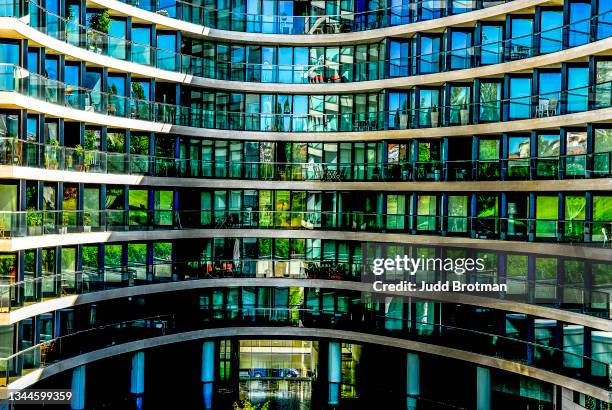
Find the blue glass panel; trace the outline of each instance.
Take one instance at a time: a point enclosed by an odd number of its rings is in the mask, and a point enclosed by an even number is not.
[[[511,120],[515,119],[530,118],[530,108],[531,84],[532,82],[530,78],[510,78],[510,91],[509,116]]]
[[[502,38],[503,34],[503,30],[501,26],[482,26],[481,51],[481,64],[496,64],[501,62],[503,50]]]
[[[590,34],[590,25],[591,7],[590,3],[574,2],[569,4],[569,19],[570,23],[569,28],[569,37],[568,39],[570,47],[578,46],[589,42]]]
[[[563,11],[541,11],[541,28],[540,49],[540,53],[549,53],[562,50],[562,35],[563,15]]]
[[[120,59],[126,59],[127,55],[127,50],[126,43],[125,39],[127,38],[127,24],[125,20],[112,20],[111,23],[109,33],[111,37],[109,39],[109,56]]]
[[[608,0],[598,0],[598,14],[599,16],[597,22],[597,39],[601,39],[606,38],[612,36],[612,1]]]
[[[539,117],[555,115],[559,113],[559,107],[561,84],[561,72],[544,72],[539,74],[539,91],[537,111],[537,116]]]
[[[0,44],[0,63],[9,64],[19,65],[20,57],[19,59],[20,50],[20,46],[16,43],[6,41],[2,41]]]
[[[157,39],[157,45],[158,49],[157,54],[157,67],[165,70],[176,71],[177,67],[176,54],[176,34],[158,34]]]
[[[421,53],[420,58],[419,71],[421,74],[426,73],[435,73],[440,71],[439,62],[439,56],[441,39],[436,37],[422,36],[420,37],[421,47]]]
[[[150,48],[149,48],[151,40],[151,29],[147,27],[137,27],[132,29],[132,61],[141,64],[149,65],[151,62]]]
[[[468,32],[458,31],[453,31],[451,38],[451,69],[462,69],[471,67],[472,45],[472,34]]]
[[[533,37],[533,19],[517,18],[512,18],[511,23],[511,31],[510,52],[510,59],[522,59],[532,55]]]
[[[567,99],[567,112],[578,112],[587,110],[588,104],[588,94],[589,76],[588,67],[569,67],[567,73],[568,92]]]

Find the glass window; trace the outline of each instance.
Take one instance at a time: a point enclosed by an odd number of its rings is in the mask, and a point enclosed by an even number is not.
[[[511,37],[510,46],[510,59],[514,60],[517,59],[523,59],[531,56],[533,51],[532,49],[533,45],[533,20],[526,18],[511,17],[510,32]]]
[[[559,199],[558,196],[538,196],[536,198],[536,237],[541,238],[555,238],[557,233],[558,209],[558,203]]]
[[[565,198],[565,236],[572,239],[572,242],[579,242],[583,240],[584,226],[584,222],[586,214],[586,196],[567,195]]]
[[[468,201],[468,196],[463,196],[452,195],[448,197],[448,232],[467,232]]]
[[[99,226],[100,222],[100,217],[99,213],[100,207],[100,192],[99,188],[85,187],[84,192],[84,200],[83,204],[84,212],[84,217],[83,224],[86,226],[95,227]]]
[[[421,89],[419,92],[419,114],[418,119],[420,127],[437,127],[439,124],[439,112],[440,91],[436,89]]]
[[[133,62],[141,64],[150,65],[151,63],[151,50],[150,46],[151,42],[151,27],[144,27],[134,26],[132,29],[132,33],[131,58]]]
[[[417,201],[417,230],[422,231],[436,231],[437,197],[432,195],[419,195]]]
[[[538,105],[536,111],[536,116],[543,117],[557,115],[559,112],[559,106],[561,86],[561,72],[539,72],[539,86]]]
[[[387,195],[387,229],[405,229],[405,219],[404,217],[406,209],[405,206],[405,195]]]
[[[112,18],[110,24],[108,44],[109,52],[109,56],[119,59],[123,60],[127,60],[127,21],[123,19],[118,19]]]
[[[567,92],[567,113],[585,111],[588,109],[589,79],[588,67],[568,67],[567,72],[567,89],[572,91]]]
[[[509,119],[511,120],[522,119],[531,117],[531,106],[530,102],[532,93],[532,82],[531,78],[515,77],[510,78],[509,85],[510,89],[509,94],[510,99],[509,104]]]
[[[172,275],[172,264],[171,266],[172,258],[172,243],[164,242],[155,242],[153,245],[153,262],[155,265],[154,277],[159,278],[170,278]]]
[[[469,86],[450,86],[450,93],[449,121],[451,125],[459,124],[464,125],[469,123],[470,116],[471,96],[471,90]]]
[[[497,122],[500,120],[501,104],[501,83],[497,82],[486,82],[484,81],[480,83],[479,98],[480,98],[479,115],[479,121],[486,122]]]
[[[125,116],[126,112],[126,101],[125,97],[127,96],[126,83],[126,77],[119,75],[108,75],[107,82],[107,91],[109,95],[108,108],[108,113],[111,115]]]
[[[483,25],[481,31],[481,64],[485,65],[501,63],[503,54],[503,27],[496,25]]]
[[[155,225],[161,225],[172,226],[174,218],[173,217],[173,201],[174,195],[173,191],[162,191],[156,190],[154,193],[154,195]]]
[[[596,61],[595,83],[596,84],[595,91],[595,108],[608,108],[612,103],[612,61]],[[612,12],[610,14],[612,17]]]
[[[508,176],[517,179],[527,179],[529,175],[529,159],[531,156],[530,138],[526,136],[514,136],[508,138]]]
[[[569,47],[574,47],[588,43],[590,38],[590,29],[591,25],[590,21],[591,13],[591,6],[590,2],[574,1],[569,3]]]
[[[161,69],[173,71],[177,70],[176,38],[176,34],[163,32],[165,33],[157,33],[157,67]],[[244,65],[240,65],[241,70]]]
[[[392,39],[389,39],[389,47],[390,59],[389,63],[390,71],[389,73],[390,77],[404,77],[409,75],[408,71],[409,43],[405,41],[400,41]]]
[[[598,0],[597,9],[599,16],[597,20],[597,39],[603,39],[612,36],[612,3],[608,0]]]
[[[554,178],[558,172],[558,161],[560,150],[560,135],[556,134],[539,134],[537,137],[537,176],[549,178]]]
[[[566,131],[566,154],[565,171],[567,176],[585,176],[586,168],[587,136],[587,132],[585,131],[580,132],[576,131]]]
[[[596,128],[594,131],[594,148],[593,146],[594,158],[593,171],[597,174],[609,175],[611,171],[612,140],[612,129],[608,129]]]
[[[441,38],[436,37],[421,35],[420,38],[421,52],[419,58],[419,73],[422,74],[440,72],[440,60]]]
[[[20,65],[20,48],[19,43],[9,40],[2,40],[0,43],[0,63],[5,64]],[[12,90],[12,85],[10,89]]]
[[[554,52],[562,50],[563,42],[562,38],[563,12],[555,10],[542,10],[540,14],[540,28],[541,32],[540,43],[540,52],[541,54]]]
[[[467,31],[462,31],[452,30],[451,38],[450,63],[450,69],[463,69],[471,67],[472,45],[472,33]]]

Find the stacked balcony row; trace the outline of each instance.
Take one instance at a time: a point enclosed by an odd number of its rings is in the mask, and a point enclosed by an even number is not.
[[[365,273],[371,270],[372,261],[368,243],[327,239],[289,238],[240,238],[218,237],[209,239],[164,241],[139,241],[36,248],[0,254],[1,266],[0,307],[4,313],[30,304],[62,296],[150,284],[213,278],[319,279],[345,281],[368,280]],[[465,283],[504,283],[509,286],[504,298],[519,302],[543,305],[605,318],[610,318],[609,296],[606,289],[611,285],[607,273],[610,268],[610,263],[558,256],[540,256],[532,254],[404,244],[382,247],[381,255],[392,257],[397,253],[419,257],[482,258],[487,268],[483,271],[467,271],[462,274],[436,269],[419,271],[414,275],[389,272],[389,280],[403,279],[416,283],[443,280],[456,280]],[[479,295],[497,298],[498,293],[485,293]]]
[[[261,94],[217,92],[117,74],[109,74],[106,69],[88,68],[81,63],[70,63],[54,56],[47,56],[43,63],[34,50],[28,57],[29,71],[11,63],[0,66],[0,90],[14,92],[61,106],[112,116],[200,128],[276,132],[355,132],[425,128],[543,118],[598,109],[609,108],[612,104],[612,60],[592,58],[590,65],[563,64],[562,69],[536,69],[533,74],[508,74],[499,79],[477,79],[472,82],[447,83],[443,86],[418,86],[406,91],[386,90],[378,93],[306,95]],[[19,62],[19,44],[4,44],[7,53],[15,63]],[[51,80],[34,72],[43,68],[49,77],[64,78],[64,82]]]
[[[264,229],[339,230],[444,235],[486,239],[502,239],[526,241],[581,242],[602,242],[608,244],[612,235],[612,198],[608,193],[590,192],[553,193],[535,192],[458,192],[453,193],[421,192],[413,193],[399,192],[271,190],[170,190],[112,185],[90,185],[56,182],[21,181],[1,183],[3,209],[0,219],[4,238],[78,232],[162,229]]]
[[[385,140],[378,142],[300,142],[232,141],[203,139],[135,132],[129,130],[98,127],[37,115],[6,111],[0,115],[0,164],[79,172],[179,177],[337,182],[350,181],[467,181],[608,178],[612,173],[612,129],[608,126],[594,124],[585,128],[564,128],[536,132],[466,137],[450,137],[435,139]]]
[[[29,6],[29,24],[44,33],[73,45],[118,59],[170,71],[223,80],[280,83],[352,82],[402,77],[477,67],[552,53],[612,36],[612,10],[603,10],[599,15],[591,15],[590,4],[581,2],[573,2],[564,10],[560,8],[538,8],[535,15],[507,15],[505,23],[478,22],[474,28],[448,28],[444,33],[418,33],[411,39],[388,38],[379,43],[322,47],[288,47],[214,43],[184,36],[180,32],[157,30],[155,25],[132,24],[131,18],[110,17],[106,11],[92,9],[82,10],[80,5],[70,5],[63,13],[69,17],[57,15],[59,5],[48,4],[46,9],[34,3],[26,2]],[[100,28],[101,19],[109,23]]]

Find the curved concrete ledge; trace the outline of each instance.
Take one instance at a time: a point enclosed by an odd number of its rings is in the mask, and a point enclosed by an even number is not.
[[[350,142],[358,140],[366,141],[410,139],[415,138],[431,138],[497,134],[509,132],[523,132],[571,126],[585,126],[589,123],[606,123],[612,121],[612,107],[556,116],[481,124],[431,128],[375,131],[340,132],[293,132],[241,131],[188,127],[112,116],[65,107],[22,95],[15,92],[0,92],[0,108],[25,109],[49,115],[87,123],[116,128],[125,128],[162,134],[180,135],[225,140],[262,141],[291,141]]]
[[[564,256],[571,258],[589,259],[595,261],[612,261],[612,248],[596,244],[592,246],[565,244],[515,241],[427,235],[414,235],[403,233],[388,233],[353,231],[295,229],[291,230],[275,229],[195,229],[171,230],[127,231],[57,234],[0,239],[0,253],[42,247],[129,241],[156,241],[224,237],[243,238],[247,237],[268,238],[287,238],[326,239],[349,241],[437,245],[443,245],[449,247],[468,247],[475,249],[547,255]]]
[[[295,45],[302,46],[306,44],[317,46],[347,44],[379,41],[386,37],[410,37],[417,32],[428,31],[439,31],[452,26],[469,26],[480,20],[499,20],[501,16],[511,13],[531,13],[536,6],[551,5],[561,6],[564,1],[556,0],[515,0],[495,6],[456,15],[425,21],[371,30],[347,33],[318,35],[294,35],[249,33],[215,29],[167,17],[132,6],[126,4],[116,0],[92,0],[91,3],[110,10],[111,14],[128,15],[147,22],[159,25],[158,29],[163,28],[181,31],[195,37],[223,41],[268,45]]]
[[[311,94],[377,92],[383,89],[400,89],[423,85],[468,80],[480,77],[490,77],[501,76],[506,73],[521,72],[539,67],[555,65],[568,61],[574,62],[587,60],[590,55],[612,55],[612,37],[562,51],[509,62],[467,69],[448,71],[432,74],[368,81],[341,83],[307,84],[290,84],[247,82],[212,79],[174,72],[104,56],[63,42],[46,35],[16,18],[0,18],[0,33],[7,35],[14,32],[37,43],[41,44],[62,54],[69,55],[77,59],[108,67],[119,71],[130,72],[148,77],[195,86],[237,92]]]
[[[385,336],[381,336],[350,331],[315,328],[280,327],[230,327],[194,331],[151,338],[117,345],[87,353],[65,360],[31,372],[8,385],[7,389],[25,389],[46,378],[88,363],[132,352],[181,342],[192,341],[209,338],[258,337],[270,337],[296,339],[300,338],[315,339],[331,339],[391,347],[455,359],[487,367],[494,368],[547,382],[587,394],[598,399],[608,401],[610,397],[608,391],[576,379],[508,360],[441,346]]]
[[[0,314],[1,325],[9,325],[40,314],[75,306],[123,298],[162,293],[188,291],[197,289],[233,287],[292,287],[321,288],[365,292],[372,292],[372,287],[369,283],[318,279],[262,278],[220,278],[192,280],[144,285],[114,289],[61,297],[29,305],[6,314]],[[446,303],[470,305],[524,314],[588,327],[597,330],[612,331],[612,321],[588,315],[542,306],[509,300],[473,295],[450,292],[410,292],[386,291],[381,293],[391,295],[413,297]]]
[[[18,179],[80,183],[133,185],[138,186],[240,189],[247,186],[251,189],[334,191],[402,191],[425,192],[435,191],[456,192],[486,191],[525,192],[533,191],[542,192],[575,191],[612,191],[612,178],[552,180],[510,181],[413,182],[397,181],[382,182],[378,181],[333,182],[315,181],[273,181],[248,179],[157,177],[151,176],[52,170],[8,165],[0,165],[0,179]]]

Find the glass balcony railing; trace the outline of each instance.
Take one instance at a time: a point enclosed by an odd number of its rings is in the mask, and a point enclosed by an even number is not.
[[[568,37],[560,34],[566,32],[582,36],[590,42],[612,35],[612,25],[607,21],[612,11],[583,20],[522,36],[472,46],[416,55],[411,57],[362,62],[347,62],[346,56],[337,54],[334,60],[320,57],[315,61],[293,64],[247,63],[243,61],[228,61],[217,57],[207,58],[129,41],[124,38],[97,31],[56,14],[31,1],[26,1],[30,15],[29,25],[54,38],[96,53],[123,60],[167,70],[211,79],[273,83],[325,83],[350,82],[402,77],[460,69],[464,69],[522,59],[569,48]],[[0,15],[13,16],[14,7],[8,7],[3,11],[0,7]],[[545,42],[546,47],[534,45]],[[596,38],[590,33],[600,33]]]
[[[161,157],[83,149],[4,137],[0,137],[0,164],[66,171],[167,177],[198,178],[247,179],[273,181],[306,181],[341,182],[366,181],[370,182],[417,181],[461,181],[563,179],[594,178],[612,178],[612,152],[602,152],[587,154],[560,155],[552,157],[529,157],[514,159],[480,160],[457,160],[439,161],[356,163],[300,163],[232,161],[205,161],[192,159]]]
[[[363,264],[326,260],[309,260],[302,258],[283,259],[277,258],[246,258],[238,257],[234,259],[197,259],[184,261],[148,264],[134,264],[112,268],[92,269],[55,274],[51,273],[36,277],[30,277],[18,282],[0,284],[0,312],[7,313],[29,305],[61,297],[143,285],[193,280],[224,278],[315,279],[356,282],[362,280]],[[497,300],[502,299],[554,308],[609,319],[610,315],[610,294],[604,290],[590,289],[575,283],[562,283],[556,278],[529,281],[527,271],[520,276],[502,277],[495,271],[470,272],[465,282],[508,284],[508,292],[504,294],[497,292],[478,292],[478,296],[488,297]],[[421,279],[433,283],[446,276],[447,272],[436,272],[430,276]],[[407,275],[403,279],[416,283],[416,276]],[[395,272],[391,280],[398,281]]]
[[[0,237],[9,238],[55,234],[125,231],[199,229],[278,229],[301,230],[334,230],[362,232],[396,232],[416,234],[443,235],[482,239],[500,239],[565,243],[602,243],[606,246],[612,221],[601,220],[595,221],[576,220],[536,219],[520,217],[441,216],[424,213],[409,214],[374,213],[349,210],[343,212],[272,210],[141,210],[54,210],[10,212],[0,211]]]
[[[523,364],[567,376],[605,389],[609,388],[610,367],[607,363],[550,346],[521,340],[509,337],[430,322],[422,322],[383,315],[362,305],[351,305],[349,310],[320,308],[306,309],[301,306],[269,307],[264,308],[253,305],[231,308],[223,306],[205,306],[185,317],[179,314],[148,317],[138,320],[115,323],[80,331],[41,343],[0,360],[0,384],[5,386],[30,372],[81,354],[133,341],[203,329],[248,326],[279,326],[342,330],[406,339],[475,353]]]
[[[196,107],[183,106],[125,97],[84,88],[52,80],[11,64],[0,64],[0,91],[13,92],[50,103],[70,108],[106,115],[195,128],[273,132],[356,132],[444,127],[480,123],[474,117],[475,112],[486,118],[486,122],[499,122],[504,119],[509,120],[548,118],[568,113],[566,109],[560,109],[568,98],[581,99],[584,103],[582,111],[612,107],[612,81],[551,93],[523,96],[507,99],[493,99],[475,104],[455,104],[388,111],[339,113],[241,112],[206,110]]]

